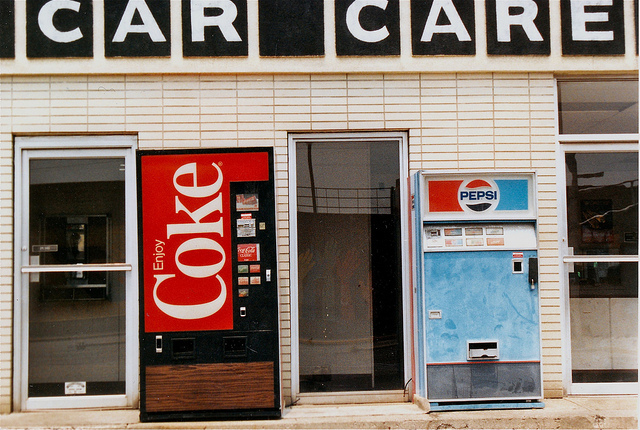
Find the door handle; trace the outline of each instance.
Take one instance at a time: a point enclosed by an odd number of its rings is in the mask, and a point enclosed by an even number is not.
[[[528,277],[531,291],[532,290],[534,290],[539,280],[538,259],[537,257],[530,257],[529,260],[529,273]]]

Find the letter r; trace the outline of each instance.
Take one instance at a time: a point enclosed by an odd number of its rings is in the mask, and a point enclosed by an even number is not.
[[[497,37],[498,42],[511,42],[511,26],[517,25],[522,27],[530,41],[537,41],[539,42],[544,40],[540,32],[534,22],[538,14],[538,6],[534,0],[496,0],[496,15]],[[515,15],[510,15],[510,9],[517,7],[524,9],[522,13]]]
[[[217,26],[220,30],[224,38],[229,42],[239,42],[242,40],[233,24],[238,14],[237,6],[231,0],[191,0],[191,14],[192,42],[205,42],[205,34],[204,29],[208,26]],[[223,12],[215,16],[205,16],[205,8],[218,8]]]

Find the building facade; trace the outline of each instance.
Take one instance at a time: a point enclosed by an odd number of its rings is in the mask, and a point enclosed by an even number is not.
[[[463,1],[415,0],[279,1],[278,6],[264,1],[2,0],[0,7],[0,203],[0,413],[47,408],[138,407],[140,395],[139,195],[135,151],[273,147],[279,308],[280,380],[282,404],[372,401],[408,401],[415,391],[416,329],[409,178],[418,171],[448,174],[514,172],[534,173],[539,282],[542,383],[546,399],[581,393],[637,393],[638,263],[638,73],[637,0],[509,0]],[[53,258],[64,248],[67,253],[63,264]],[[68,264],[81,264],[83,271],[71,271]]]

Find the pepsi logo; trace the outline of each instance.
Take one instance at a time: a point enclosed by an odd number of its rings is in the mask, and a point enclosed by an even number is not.
[[[495,182],[491,180],[477,179],[463,181],[458,190],[458,201],[463,210],[474,213],[489,211],[495,209],[499,202],[499,191]]]

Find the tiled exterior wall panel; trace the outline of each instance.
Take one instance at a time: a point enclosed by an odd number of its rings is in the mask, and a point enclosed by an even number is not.
[[[559,274],[558,269],[555,158],[555,108],[553,75],[547,74],[493,74],[489,73],[425,74],[233,75],[166,75],[47,77],[1,77],[0,198],[1,205],[0,235],[0,412],[9,412],[11,403],[12,254],[13,208],[12,135],[17,134],[44,133],[136,133],[142,149],[210,147],[265,146],[275,147],[275,161],[278,236],[283,386],[286,403],[291,401],[291,317],[290,290],[295,287],[289,278],[289,230],[287,133],[296,131],[409,130],[409,169],[448,170],[508,169],[538,171],[542,333],[545,395],[551,397],[562,396]]]

